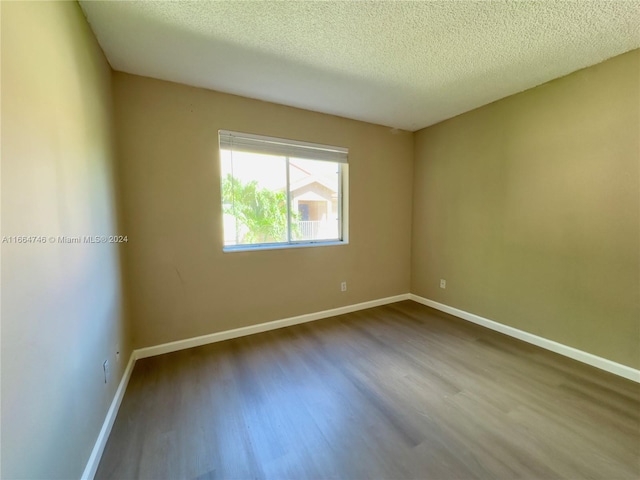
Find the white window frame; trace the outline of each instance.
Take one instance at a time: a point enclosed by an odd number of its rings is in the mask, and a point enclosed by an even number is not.
[[[218,155],[222,149],[240,148],[246,151],[284,156],[286,160],[287,225],[287,242],[229,245],[224,245],[224,225],[222,225],[223,239],[223,252],[229,252],[294,248],[339,245],[348,245],[349,221],[349,185],[348,152],[347,148],[280,138],[225,130],[218,130],[219,147]],[[339,168],[338,179],[338,226],[339,238],[327,240],[291,240],[291,207],[289,169],[289,157],[326,161],[337,163]],[[221,193],[220,213],[223,213],[222,192]],[[219,172],[222,173],[222,163],[220,159]],[[219,181],[222,182],[222,174]]]

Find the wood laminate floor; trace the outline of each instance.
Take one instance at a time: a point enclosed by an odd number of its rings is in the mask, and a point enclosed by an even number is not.
[[[133,373],[97,473],[96,479],[408,479],[543,479],[640,479],[640,385],[414,303],[407,301],[138,361]]]

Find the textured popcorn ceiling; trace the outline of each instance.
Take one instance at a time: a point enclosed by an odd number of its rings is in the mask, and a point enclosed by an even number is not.
[[[640,1],[544,1],[293,2],[274,2],[151,2],[81,1],[81,5],[113,69],[410,130],[415,130],[591,65],[640,46]]]

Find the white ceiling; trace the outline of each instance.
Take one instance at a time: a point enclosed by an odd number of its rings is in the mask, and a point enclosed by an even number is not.
[[[413,131],[591,65],[640,46],[640,1],[453,1],[402,2],[356,1],[211,2],[81,1],[81,5],[112,67],[116,70],[182,83]]]

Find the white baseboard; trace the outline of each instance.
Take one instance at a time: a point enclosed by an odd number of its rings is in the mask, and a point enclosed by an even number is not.
[[[95,444],[81,478],[83,480],[92,480],[95,475],[112,428],[129,381],[135,362],[135,352],[132,352],[120,382],[110,406]]]
[[[322,311],[273,321],[210,334],[139,349],[134,352],[137,359],[145,358],[222,341],[303,323],[339,315],[409,299],[410,294],[403,294]]]
[[[640,371],[632,368],[515,328],[412,294],[408,293],[331,309],[239,328],[139,349],[133,351],[130,358],[82,476],[82,480],[90,480],[94,477],[129,381],[136,360],[235,338],[335,316],[406,300],[411,300],[471,322],[538,346],[634,381],[640,383]]]
[[[104,421],[100,432],[81,478],[83,480],[92,480],[95,475],[110,433],[114,423],[136,361],[140,359],[239,337],[330,317],[409,299],[411,295],[407,293],[332,309],[230,330],[215,333],[135,350],[131,354],[129,361]]]
[[[322,311],[249,326],[177,341],[135,350],[132,353],[117,390],[107,414],[82,476],[82,480],[92,480],[95,475],[114,423],[132,373],[135,362],[139,359],[199,346],[230,339],[290,326],[343,314],[409,299],[409,293],[368,301]]]
[[[414,301],[471,322],[518,339],[595,367],[628,379],[640,383],[640,370],[635,369],[577,349],[491,320],[471,313],[412,294],[408,297]]]

